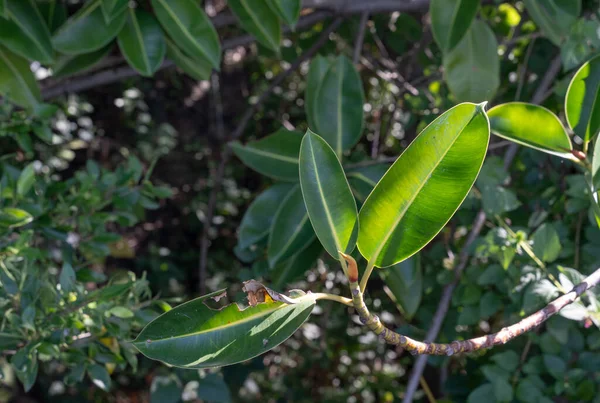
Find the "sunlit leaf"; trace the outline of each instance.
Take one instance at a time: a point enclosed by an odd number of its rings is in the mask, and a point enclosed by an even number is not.
[[[277,14],[269,7],[268,0],[228,0],[228,4],[232,12],[236,15],[243,29],[252,34],[257,40],[261,44],[274,51],[279,51],[281,39],[281,28]]]
[[[7,207],[0,209],[0,227],[16,228],[27,224],[33,221],[33,217],[27,212],[23,210],[16,208]]]
[[[35,78],[30,68],[28,61],[17,55],[0,45],[0,94],[19,105],[33,109],[35,109],[41,100],[41,94]]]
[[[442,229],[464,200],[476,179],[486,154],[489,137],[489,123],[482,106],[465,102],[442,114],[423,130],[386,173],[369,196],[360,211],[358,245],[361,254],[377,267],[385,267],[398,263],[419,251]]]
[[[594,138],[600,130],[600,96],[600,55],[584,64],[577,72],[570,83],[565,100],[565,110],[568,124],[577,135],[587,142]]]
[[[430,4],[431,26],[434,38],[442,50],[442,51],[447,52],[451,50],[459,43],[466,33],[474,19],[479,7],[480,0],[432,0]]]
[[[581,12],[581,0],[524,0],[528,12],[533,20],[540,28],[546,37],[556,45],[560,45],[564,38],[569,32],[570,27],[574,23]]]
[[[405,318],[410,321],[419,308],[422,296],[423,286],[422,269],[419,255],[415,255],[385,270],[380,270],[379,274],[383,280],[386,286],[384,289],[386,293],[396,304],[398,308]]]
[[[311,313],[316,301],[311,298],[305,298],[297,303],[288,297],[289,303],[279,301],[282,295],[263,288],[261,291],[264,298],[253,301],[249,294],[250,306],[242,310],[235,302],[219,310],[210,309],[205,303],[211,298],[223,294],[223,290],[195,299],[179,306],[160,316],[145,327],[133,343],[145,356],[177,367],[194,368],[203,368],[230,365],[250,359],[272,349],[287,339],[301,326]],[[249,281],[244,286],[248,292]]]

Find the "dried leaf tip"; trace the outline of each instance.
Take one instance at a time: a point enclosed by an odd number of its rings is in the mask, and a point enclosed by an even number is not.
[[[357,264],[354,258],[351,256],[339,251],[340,255],[345,259],[348,264],[347,275],[350,282],[353,283],[358,281],[358,273]]]

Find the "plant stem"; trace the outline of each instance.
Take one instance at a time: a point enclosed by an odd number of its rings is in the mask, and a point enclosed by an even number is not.
[[[353,303],[351,299],[344,297],[336,295],[325,293],[310,293],[312,294],[307,294],[306,297],[310,296],[310,297],[315,299],[318,300],[329,300],[338,302],[347,306],[353,307]],[[301,297],[299,298],[303,298],[305,297]]]
[[[374,262],[370,260],[367,265],[365,272],[360,282],[360,287],[361,293],[364,293],[367,283],[372,272],[374,267]]]
[[[422,387],[426,395],[429,402],[430,403],[437,403],[437,402],[432,392],[423,376],[421,376],[419,380]]]

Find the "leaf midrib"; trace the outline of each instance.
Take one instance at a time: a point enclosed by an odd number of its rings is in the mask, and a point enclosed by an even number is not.
[[[146,66],[147,70],[146,71],[148,75],[152,74],[152,70],[148,56],[141,29],[138,23],[137,17],[133,8],[130,8],[130,15],[134,29],[136,35],[140,44],[140,49],[142,54],[142,58],[143,62]]]
[[[250,18],[254,24],[264,36],[267,41],[273,46],[273,49],[277,49],[278,47],[276,43],[272,41],[272,39],[268,33],[263,27],[258,18],[253,12],[251,7],[249,7],[246,0],[240,0],[241,5],[243,6]]]
[[[239,146],[239,148],[248,152],[263,156],[269,157],[274,159],[293,164],[298,165],[298,159],[281,155],[271,152],[252,147],[247,147]]]
[[[52,60],[52,54],[47,52],[47,48],[42,45],[38,40],[37,36],[24,25],[21,22],[11,10],[7,6],[7,12],[8,16],[12,17],[12,19],[26,34],[34,43],[46,57],[50,60]],[[30,2],[30,6],[34,9],[35,13],[39,20],[39,21],[43,22],[43,19],[37,10],[37,7]],[[48,37],[49,38],[51,33],[46,29]],[[45,28],[45,24],[40,24]]]

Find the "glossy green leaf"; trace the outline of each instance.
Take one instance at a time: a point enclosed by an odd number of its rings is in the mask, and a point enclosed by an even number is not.
[[[282,201],[294,186],[284,183],[272,186],[263,192],[251,203],[243,217],[238,232],[238,246],[243,249],[250,247],[268,236],[274,216],[274,212],[278,209]]]
[[[301,0],[268,0],[268,3],[270,6],[279,16],[287,25],[293,28],[296,24],[300,15],[302,7]]]
[[[141,9],[129,9],[127,20],[125,25],[118,35],[118,44],[125,58],[130,65],[143,76],[152,76],[162,64],[166,51],[166,44],[164,35],[160,25],[153,15]]]
[[[0,227],[16,228],[27,224],[31,222],[34,218],[29,213],[23,210],[16,208],[5,207],[5,208],[0,209]]]
[[[505,104],[501,104],[489,110],[488,115],[490,122],[491,131],[498,136],[538,150],[569,159],[575,158],[570,152],[572,145],[570,139],[558,117],[546,108],[536,105],[519,102],[511,102]]]
[[[107,24],[104,19],[99,0],[95,0],[87,3],[72,16],[67,21],[54,35],[52,40],[55,48],[62,53],[73,55],[89,53],[101,49],[110,43],[117,35],[125,23],[127,17],[127,13],[122,13]]]
[[[282,202],[275,215],[269,236],[268,247],[268,256],[269,264],[272,268],[278,263],[284,261],[309,245],[315,238],[315,234],[310,222],[303,198],[300,185],[294,187]]]
[[[58,57],[56,63],[52,66],[53,73],[53,77],[64,77],[79,73],[83,73],[93,67],[111,53],[114,44],[110,44],[107,46],[99,50],[89,53],[77,55],[62,55]]]
[[[404,317],[408,320],[412,319],[419,308],[422,296],[423,286],[422,268],[419,255],[415,255],[410,258],[403,261],[385,270],[378,271],[386,286],[384,289],[386,293],[395,303]]]
[[[451,91],[458,101],[479,102],[492,99],[499,86],[499,76],[500,64],[497,52],[498,44],[494,33],[486,23],[477,20],[472,23],[470,28],[458,45],[450,52],[445,55],[443,59],[446,80]]]
[[[110,375],[105,367],[101,366],[97,364],[93,364],[88,367],[87,370],[88,375],[94,384],[101,389],[107,391],[111,388],[111,380]]]
[[[34,110],[41,100],[41,94],[35,78],[30,68],[29,62],[25,59],[17,55],[0,45],[0,94],[17,104]]]
[[[54,33],[67,19],[67,9],[64,3],[60,0],[50,0],[45,2],[38,2],[37,5],[38,8],[45,21],[50,33]]]
[[[573,25],[581,12],[581,0],[524,0],[528,12],[534,21],[542,31],[546,37],[556,45],[560,45],[569,32],[571,25]]]
[[[129,0],[101,0],[101,6],[103,15],[106,23],[109,24],[113,19],[117,17],[126,10],[129,6]]]
[[[277,14],[269,7],[268,0],[229,0],[228,4],[231,10],[237,17],[243,29],[249,32],[256,38],[259,43],[272,50],[278,53],[281,40],[281,28]]]
[[[444,53],[453,49],[461,40],[467,32],[472,23],[479,8],[480,0],[432,0],[430,4],[431,28],[435,40]]]
[[[321,55],[316,55],[313,59],[310,65],[307,79],[304,103],[305,101],[305,111],[309,128],[316,132],[320,132],[316,122],[316,118],[318,111],[316,108],[316,98],[323,79],[330,66],[329,60]]]
[[[350,253],[355,247],[358,230],[358,215],[355,201],[342,167],[335,153],[325,140],[316,134],[308,130],[302,141],[300,153],[300,165],[299,169],[301,190],[310,220],[317,237],[330,255],[337,259],[341,258],[338,252]]]
[[[533,251],[538,258],[545,262],[552,262],[557,259],[562,248],[558,233],[552,224],[544,223],[535,231],[531,238],[533,245],[532,244]]]
[[[568,123],[576,135],[580,137],[585,141],[589,141],[595,137],[600,131],[600,97],[600,55],[584,64],[577,72],[570,83],[565,100],[565,110]]]
[[[386,163],[381,163],[352,169],[348,170],[347,175],[349,183],[354,194],[360,203],[364,203],[370,193],[389,168],[391,166]]]
[[[30,163],[23,169],[18,179],[17,184],[17,195],[21,196],[21,197],[26,195],[32,187],[35,182],[35,174],[34,163]]]
[[[42,63],[53,63],[53,49],[49,30],[35,3],[31,0],[7,0],[7,20],[0,19],[0,42],[16,53],[30,60]]]
[[[277,179],[288,181],[298,181],[298,161],[300,149],[300,145],[302,141],[302,133],[295,131],[288,131],[287,129],[281,128],[276,132],[262,139],[252,142],[247,143],[245,146],[238,142],[231,142],[230,146],[235,154],[249,167],[264,175]]]
[[[151,0],[156,16],[165,30],[177,45],[182,49],[193,59],[203,62],[207,62],[214,68],[218,70],[220,65],[221,57],[221,48],[217,32],[207,16],[197,2],[188,0]]]
[[[350,60],[344,56],[340,56],[330,66],[323,78],[316,92],[314,107],[315,117],[314,115],[315,124],[319,134],[330,144],[339,157],[344,150],[349,149],[357,143],[361,136],[364,122],[363,115],[364,95],[361,78]]]
[[[466,197],[477,177],[485,156],[489,139],[489,123],[482,106],[464,102],[441,115],[422,131],[391,167],[370,194],[359,213],[360,226],[358,240],[358,247],[362,255],[377,267],[385,267],[398,263],[419,251],[444,227]]]
[[[235,303],[218,310],[211,309],[204,303],[211,298],[222,294],[224,289],[183,304],[163,314],[147,325],[133,342],[134,346],[147,357],[178,367],[193,368],[203,368],[229,365],[248,360],[270,350],[287,339],[303,324],[310,314],[315,304],[315,299],[306,299],[302,302],[289,304],[270,300],[242,309]]]
[[[209,79],[212,71],[211,65],[207,61],[196,60],[189,57],[172,42],[168,38],[166,42],[167,46],[167,57],[173,61],[184,73],[195,79],[200,81]]]
[[[304,249],[299,251],[294,255],[281,264],[273,268],[271,276],[273,282],[273,286],[277,288],[281,288],[292,282],[305,278],[305,273],[316,265],[317,260],[323,253],[323,248],[319,240],[315,240]]]

